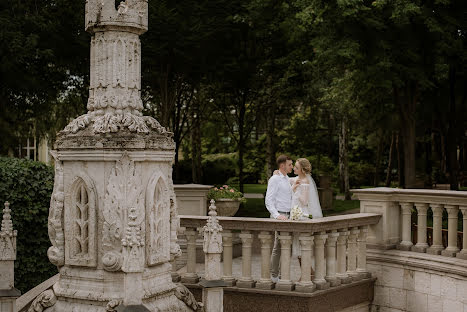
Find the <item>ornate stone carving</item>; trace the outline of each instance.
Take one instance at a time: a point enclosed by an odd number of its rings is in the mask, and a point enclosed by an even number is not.
[[[144,230],[142,222],[144,218],[144,205],[143,190],[141,186],[141,171],[129,157],[126,151],[120,160],[117,161],[115,166],[111,171],[105,195],[103,211],[104,222],[103,227],[103,246],[104,254],[103,259],[104,269],[111,271],[120,269],[119,265],[123,264],[126,268],[127,258],[135,256],[130,253],[125,252],[126,258],[120,260],[123,243],[128,244],[134,239],[127,240],[128,236],[136,235],[144,237]],[[125,226],[126,234],[122,231],[128,219],[128,226]]]
[[[142,235],[141,225],[142,221],[140,218],[138,222],[138,215],[137,211],[135,207],[131,207],[128,216],[129,221],[126,230],[126,236],[122,239],[123,251],[123,261],[122,270],[125,272],[142,272],[144,268],[144,238]]]
[[[149,181],[147,193],[147,230],[148,228],[147,237],[148,244],[147,249],[147,262],[149,266],[168,261],[170,260],[170,213],[169,209],[170,201],[169,191],[167,187],[167,184],[161,174],[162,173],[160,168],[153,177]]]
[[[50,262],[58,266],[63,266],[65,261],[64,244],[63,210],[64,206],[64,193],[63,170],[63,163],[58,158],[56,151],[50,151],[55,160],[55,176],[53,192],[51,197],[48,221],[48,230],[49,238],[52,244],[52,246],[48,249],[47,254]]]
[[[66,200],[67,209],[65,214],[66,234],[65,233],[66,242],[65,247],[66,263],[71,265],[86,266],[96,266],[97,262],[96,239],[96,213],[97,199],[94,184],[90,178],[83,172],[80,172],[78,177],[76,177],[69,191],[70,198]]]
[[[175,295],[178,299],[182,301],[190,308],[194,311],[199,312],[203,312],[204,310],[203,305],[201,302],[197,302],[194,296],[184,285],[180,284],[176,284],[177,286],[175,290]]]
[[[203,252],[211,254],[218,254],[222,253],[222,237],[221,233],[222,231],[222,227],[219,223],[217,219],[217,214],[216,210],[215,201],[211,199],[211,204],[209,208],[209,214],[208,212],[209,217],[206,224],[203,228],[204,235]]]
[[[106,312],[114,312],[118,311],[115,309],[123,302],[120,300],[110,300],[106,306]]]
[[[53,290],[51,289],[50,289],[43,292],[38,296],[34,300],[28,310],[28,312],[40,312],[45,311],[43,310],[52,306],[57,302],[57,298]]]
[[[12,261],[16,260],[16,243],[17,231],[13,230],[13,226],[11,218],[11,210],[9,207],[9,201],[4,203],[5,208],[3,210],[3,217],[1,225],[0,234],[0,260]]]

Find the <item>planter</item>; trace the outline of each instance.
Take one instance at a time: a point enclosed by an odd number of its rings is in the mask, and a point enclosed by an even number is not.
[[[240,200],[236,199],[230,199],[222,198],[224,199],[220,199],[216,200],[215,204],[217,208],[217,215],[220,216],[226,216],[230,217],[235,215],[239,208],[240,204]]]

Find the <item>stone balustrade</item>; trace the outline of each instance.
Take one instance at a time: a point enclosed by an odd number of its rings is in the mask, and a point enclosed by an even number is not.
[[[467,204],[467,192],[461,191],[382,188],[372,188],[366,189],[352,190],[360,201],[360,211],[366,213],[378,213],[382,215],[381,221],[377,224],[369,227],[368,244],[372,247],[383,249],[390,249],[397,248],[401,250],[432,254],[467,259]],[[448,234],[447,247],[442,244],[442,220],[444,210],[448,214]],[[428,212],[431,208],[433,228],[431,246],[427,240],[427,228]],[[412,211],[417,215],[416,242],[412,242]],[[462,251],[458,245],[459,217],[463,219],[463,228]]]
[[[366,267],[366,239],[369,226],[377,224],[381,216],[373,213],[361,213],[348,215],[335,216],[303,221],[281,221],[272,219],[256,218],[218,217],[217,220],[222,228],[223,254],[223,280],[229,286],[235,286],[242,288],[276,289],[289,291],[294,289],[299,292],[311,292],[316,289],[325,289],[369,277]],[[195,242],[199,231],[206,223],[208,217],[202,216],[196,216],[180,215],[180,226],[184,227],[188,242]],[[301,280],[295,283],[291,279],[291,246],[294,233],[298,233],[301,247]],[[281,249],[281,278],[275,286],[270,278],[270,258],[276,231]],[[188,244],[186,272],[182,274],[182,282],[191,283],[198,281],[198,274],[196,270],[196,244]],[[242,254],[241,277],[234,277],[232,273],[232,239],[237,236],[241,238],[242,246]],[[252,276],[252,254],[256,239],[260,246],[261,262],[261,277],[256,281]],[[312,281],[312,268],[314,272]]]

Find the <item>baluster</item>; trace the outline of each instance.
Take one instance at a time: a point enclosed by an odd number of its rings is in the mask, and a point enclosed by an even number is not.
[[[196,241],[197,233],[196,228],[187,228],[185,233],[187,240],[187,259],[186,272],[182,274],[181,279],[182,283],[196,283],[200,280],[196,272]]]
[[[420,252],[424,253],[428,247],[427,240],[427,214],[428,204],[426,203],[415,203],[415,204],[417,211],[418,216],[417,219],[417,241],[416,245],[412,248],[413,251]]]
[[[360,231],[357,238],[357,268],[356,270],[358,274],[361,278],[367,278],[371,277],[371,275],[368,271],[366,265],[366,245],[368,230],[368,226],[361,226],[359,230]]]
[[[270,261],[272,245],[274,234],[273,232],[265,231],[261,231],[258,236],[260,240],[261,244],[261,279],[257,282],[256,287],[262,289],[272,289],[275,284],[271,281],[270,274]]]
[[[463,217],[463,246],[462,250],[458,253],[457,253],[456,257],[467,260],[467,206],[461,206],[459,207],[462,213]]]
[[[311,236],[311,233],[301,233],[299,238],[301,249],[301,276],[300,281],[296,283],[296,291],[309,293],[314,291],[316,287],[311,280],[312,255],[313,241],[313,236]]]
[[[251,274],[251,256],[252,250],[253,234],[249,231],[241,231],[240,237],[242,242],[242,276],[237,281],[237,286],[244,288],[253,288],[256,282],[252,279]]]
[[[321,290],[329,288],[330,286],[329,282],[326,281],[325,276],[326,265],[325,258],[324,247],[325,241],[328,236],[325,232],[318,232],[320,233],[314,236],[314,243],[315,249],[314,247],[315,257],[315,277],[313,281],[317,289]]]
[[[350,233],[348,237],[348,244],[347,249],[348,247],[347,266],[347,274],[351,277],[353,281],[361,279],[360,278],[360,277],[356,270],[357,268],[357,237],[360,231],[357,227],[353,227],[352,229],[351,227]]]
[[[290,272],[291,270],[290,263],[291,257],[291,253],[292,237],[290,232],[280,232],[278,237],[280,242],[281,251],[280,264],[281,278],[276,284],[276,289],[289,291],[294,289],[294,285],[290,278],[291,274]]]
[[[399,245],[399,249],[407,251],[411,250],[411,249],[413,245],[411,237],[411,214],[413,206],[413,203],[408,203],[402,202],[404,203],[400,203],[402,211],[402,240]]]
[[[177,271],[176,264],[176,257],[175,257],[171,255],[171,261],[170,259],[171,269],[171,274],[172,282],[176,282],[174,283],[180,282],[180,276]]]
[[[336,229],[328,233],[328,237],[325,245],[326,247],[326,274],[325,279],[329,282],[331,287],[337,286],[341,284],[341,280],[337,278],[336,273],[336,244],[339,234]]]
[[[351,278],[349,276],[346,271],[346,255],[347,249],[346,245],[349,232],[347,228],[343,228],[345,229],[339,229],[339,236],[337,239],[337,269],[336,276],[340,279],[343,284],[346,284],[351,282]]]
[[[448,214],[448,245],[446,249],[441,252],[441,255],[445,256],[454,257],[459,250],[457,246],[458,216],[459,207],[452,205],[445,205],[445,209],[447,210]]]
[[[235,286],[236,280],[232,275],[232,269],[233,247],[233,233],[229,230],[225,230],[222,232],[223,248],[223,275],[222,279],[223,279],[227,286]]]
[[[433,241],[432,245],[428,248],[426,252],[430,254],[432,254],[439,255],[444,248],[443,244],[442,243],[442,224],[443,206],[439,204],[430,204],[433,214]]]

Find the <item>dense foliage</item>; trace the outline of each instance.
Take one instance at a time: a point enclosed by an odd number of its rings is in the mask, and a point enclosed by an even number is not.
[[[51,244],[48,237],[47,221],[50,198],[53,187],[53,168],[42,163],[21,159],[0,157],[0,202],[9,201],[11,210],[14,229],[18,230],[17,245],[17,259],[15,263],[15,286],[24,293],[58,272],[56,267],[49,262],[46,251]]]

